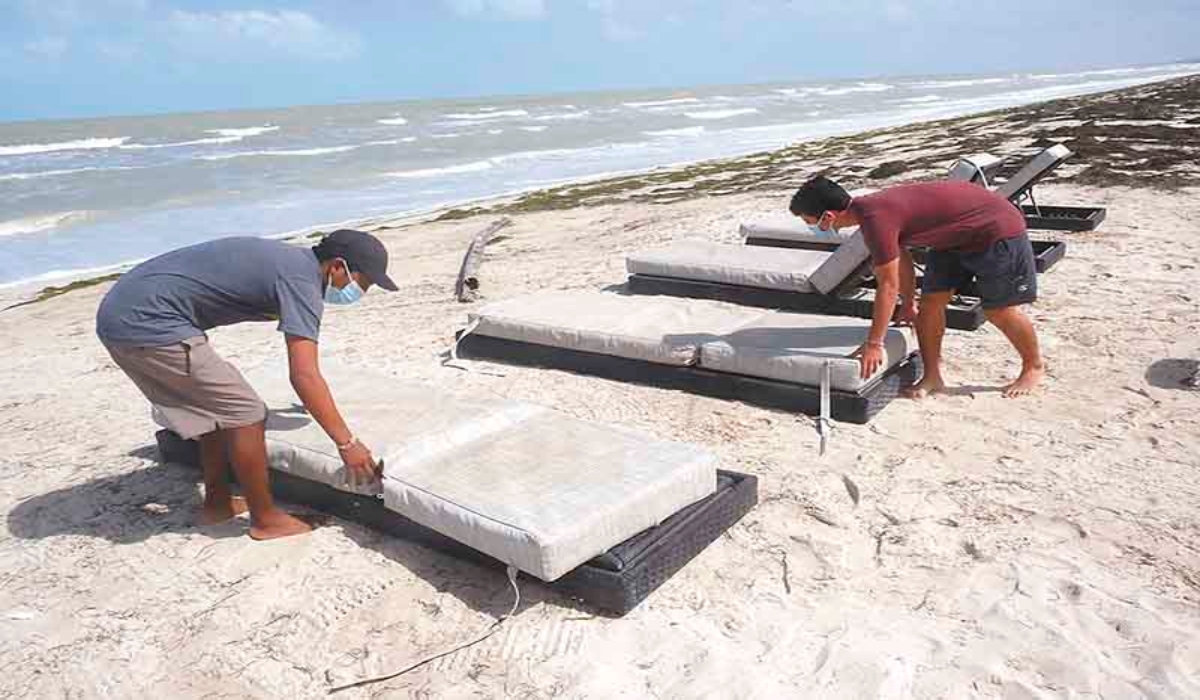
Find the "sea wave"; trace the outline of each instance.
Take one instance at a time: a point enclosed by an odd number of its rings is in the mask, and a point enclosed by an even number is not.
[[[92,138],[53,143],[27,144],[0,146],[0,156],[30,155],[63,151],[80,150],[106,149],[119,147],[129,140],[128,136],[115,138]]]
[[[246,138],[276,131],[281,127],[274,125],[263,125],[253,127],[223,128],[206,130],[206,133],[216,134],[223,137],[237,137]]]
[[[641,132],[645,135],[656,137],[698,136],[706,132],[706,128],[701,126],[690,127],[650,131]]]
[[[295,157],[323,155],[348,152],[361,147],[356,145],[306,149],[282,150],[249,151],[236,153],[199,156],[199,160],[212,161],[218,161],[249,157]]]
[[[812,93],[824,96],[841,96],[849,94],[883,92],[895,89],[894,85],[883,83],[860,82],[853,85],[843,87],[833,88],[822,87],[812,89]]]
[[[424,178],[484,171],[490,169],[494,166],[490,160],[485,160],[451,166],[436,168],[427,168],[386,173],[389,177],[409,179]]]
[[[501,110],[497,109],[492,110],[483,111],[472,113],[454,113],[443,115],[444,118],[456,121],[486,121],[500,119],[526,117],[530,114],[524,109]]]
[[[626,102],[622,104],[626,107],[638,109],[642,108],[661,107],[665,107],[688,104],[695,104],[701,102],[698,98],[691,97],[685,98],[678,98],[663,100],[635,102]]]
[[[70,211],[44,215],[32,216],[8,221],[0,222],[0,238],[37,233],[53,229],[66,224],[77,222],[86,218],[88,213],[84,211]]]
[[[936,89],[977,86],[982,85],[1001,84],[1013,82],[1014,78],[1010,77],[993,77],[989,78],[982,78],[960,79],[926,81],[913,84],[913,87],[924,89]]]
[[[377,120],[377,123],[383,125],[396,126],[400,126],[408,124],[407,119],[397,115],[392,117]]]
[[[534,117],[534,121],[552,121],[575,120],[587,118],[592,113],[587,110],[580,111],[548,114]]]
[[[700,112],[686,112],[685,116],[692,119],[701,120],[721,120],[751,114],[756,114],[759,110],[755,108],[742,108],[738,109],[716,110]]]
[[[21,173],[0,174],[0,181],[18,181],[70,175],[88,172],[117,171],[144,169],[140,166],[113,166],[107,167],[92,166],[88,167]]]
[[[545,126],[522,126],[518,128],[524,131],[535,133],[546,131],[549,128]]]
[[[143,150],[184,147],[203,145],[212,145],[233,143],[242,141],[244,137],[240,136],[223,136],[217,137],[180,142],[157,144],[124,144],[118,147],[122,150]]]
[[[894,101],[898,103],[907,103],[916,104],[937,102],[946,99],[941,96],[935,95],[925,95],[921,96],[912,97]]]

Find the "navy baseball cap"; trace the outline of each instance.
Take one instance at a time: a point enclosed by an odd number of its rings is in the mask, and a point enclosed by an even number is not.
[[[339,258],[345,260],[352,271],[364,274],[374,284],[388,291],[398,291],[397,284],[387,275],[388,253],[383,244],[375,237],[365,232],[351,229],[342,229],[333,232],[322,239],[313,249],[318,259],[322,261]]]

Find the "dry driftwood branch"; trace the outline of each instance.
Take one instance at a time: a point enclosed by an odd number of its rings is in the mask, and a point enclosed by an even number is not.
[[[455,297],[460,302],[470,302],[478,298],[479,281],[477,275],[483,260],[483,254],[487,245],[499,231],[511,224],[511,220],[506,217],[491,223],[487,228],[476,235],[470,244],[464,257],[455,285]]]

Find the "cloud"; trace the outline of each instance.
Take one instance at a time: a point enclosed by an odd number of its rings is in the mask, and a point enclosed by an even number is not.
[[[326,26],[306,12],[292,10],[270,11],[254,10],[213,12],[209,13],[175,10],[169,16],[165,25],[171,36],[179,41],[179,47],[194,52],[227,56],[232,51],[238,54],[259,52],[264,50],[300,57],[331,60],[351,58],[361,50],[361,42],[356,35]]]
[[[587,0],[586,8],[599,14],[601,18],[601,29],[604,37],[610,41],[619,42],[626,42],[635,41],[644,37],[646,32],[638,29],[620,17],[616,0]]]
[[[464,17],[473,17],[491,15],[506,19],[523,20],[538,20],[546,17],[546,0],[444,0],[445,4],[455,13]]]
[[[69,43],[65,38],[54,36],[52,37],[44,37],[24,44],[23,48],[27,53],[32,55],[37,58],[51,60],[55,60],[62,57],[69,50]]]

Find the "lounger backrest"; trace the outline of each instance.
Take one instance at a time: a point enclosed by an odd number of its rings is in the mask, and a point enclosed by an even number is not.
[[[947,174],[947,179],[951,181],[959,181],[970,182],[988,187],[1003,160],[986,152],[961,158],[955,162]]]
[[[999,194],[1012,201],[1017,202],[1024,197],[1035,184],[1072,156],[1073,152],[1061,144],[1057,144],[1044,150],[1031,160],[1011,178],[994,190]]]
[[[864,276],[869,273],[868,263],[870,255],[860,230],[856,231],[832,252],[829,257],[823,264],[810,274],[808,280],[811,285],[823,294],[831,294],[843,288],[854,285]]]

